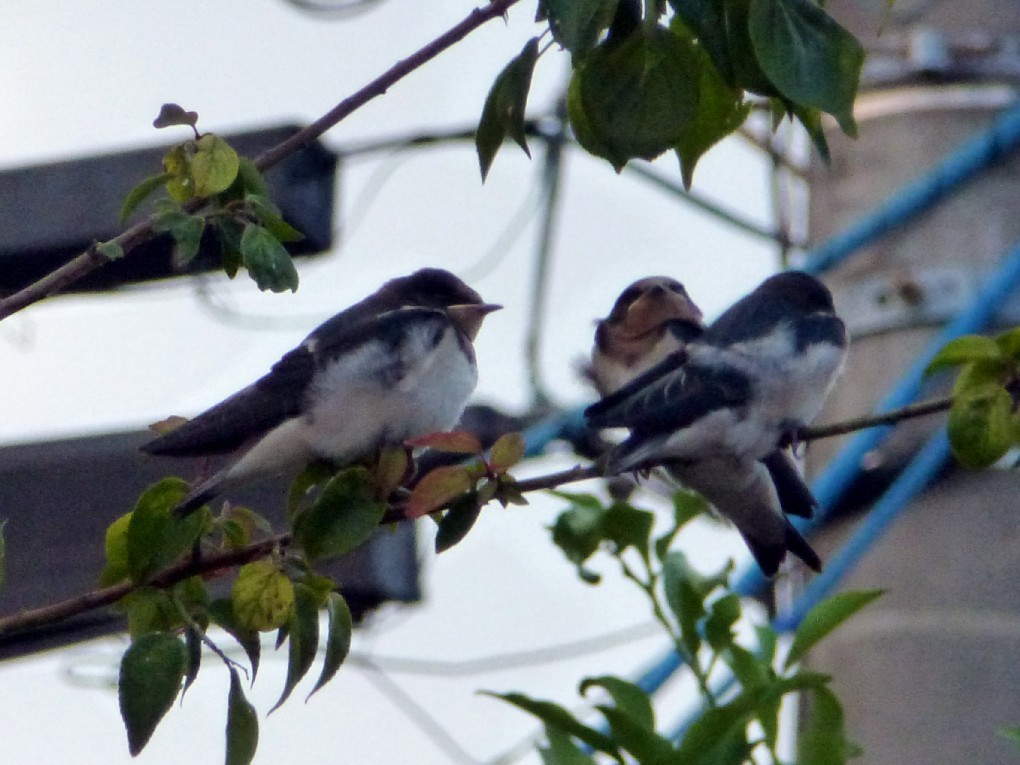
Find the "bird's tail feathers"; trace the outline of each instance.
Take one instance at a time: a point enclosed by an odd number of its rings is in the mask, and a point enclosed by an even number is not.
[[[822,568],[822,562],[820,558],[807,541],[789,522],[787,522],[786,539],[786,548],[792,553],[802,560],[807,566],[816,572],[821,572]]]
[[[787,452],[777,449],[761,460],[770,474],[780,505],[785,514],[806,518],[811,518],[819,504]]]
[[[192,489],[174,508],[174,514],[180,518],[186,517],[206,504],[225,489],[222,474],[217,474]]]
[[[783,542],[772,541],[749,535],[742,529],[738,529],[752,555],[764,574],[770,578],[774,576],[785,559],[787,552],[792,553],[805,563],[808,567],[817,572],[822,571],[822,561],[803,536],[787,521],[785,535]]]

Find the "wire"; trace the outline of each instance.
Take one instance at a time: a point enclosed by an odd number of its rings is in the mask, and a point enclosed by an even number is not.
[[[398,657],[374,656],[352,651],[347,660],[357,666],[379,667],[395,673],[452,677],[469,676],[488,673],[496,671],[541,665],[601,652],[658,634],[661,628],[654,623],[649,622],[609,632],[596,636],[525,651],[500,653],[472,659],[458,661],[426,660]]]
[[[480,762],[464,749],[445,727],[408,693],[396,683],[380,668],[370,663],[361,665],[365,671],[365,677],[376,686],[378,690],[421,730],[431,741],[454,761],[471,765],[480,765]]]
[[[284,2],[304,12],[321,16],[329,16],[345,18],[361,14],[370,10],[375,6],[381,4],[382,0],[284,0]]]

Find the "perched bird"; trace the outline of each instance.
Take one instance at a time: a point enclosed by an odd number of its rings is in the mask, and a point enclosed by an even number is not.
[[[247,447],[239,459],[192,490],[175,508],[179,514],[190,512],[231,487],[292,468],[317,458],[348,464],[367,457],[381,446],[398,444],[408,438],[454,427],[478,378],[472,344],[486,315],[501,307],[483,302],[480,295],[451,273],[440,269],[424,269],[388,282],[374,294],[321,324],[299,346],[282,357],[265,376],[179,427],[140,447],[149,454],[188,457],[226,453]]]
[[[810,517],[816,502],[787,455],[776,448],[782,440],[815,417],[845,357],[846,338],[843,324],[835,315],[829,291],[813,277],[796,271],[774,276],[726,312],[699,337],[690,337],[684,342],[667,341],[672,351],[655,366],[631,365],[642,370],[614,392],[611,385],[603,386],[609,395],[585,412],[595,427],[630,427],[632,436],[608,455],[607,472],[613,474],[663,460],[675,478],[701,494],[738,528],[765,574],[773,575],[789,550],[817,570],[821,561],[782,513]],[[592,368],[607,368],[606,362],[596,363],[595,356],[614,356],[612,343],[599,343],[597,334]]]

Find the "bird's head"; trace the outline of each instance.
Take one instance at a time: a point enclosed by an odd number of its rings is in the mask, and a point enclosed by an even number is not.
[[[831,292],[819,279],[807,273],[799,271],[785,271],[767,278],[752,294],[781,301],[796,310],[805,314],[822,313],[834,314],[835,310]]]
[[[605,322],[614,327],[622,337],[636,338],[661,328],[671,321],[683,321],[702,327],[702,313],[693,302],[680,282],[666,276],[656,276],[638,280],[625,289],[618,298]]]
[[[449,271],[436,268],[423,268],[407,276],[392,279],[378,291],[397,306],[411,306],[435,308],[444,308],[454,305],[482,304],[483,300],[479,293]]]

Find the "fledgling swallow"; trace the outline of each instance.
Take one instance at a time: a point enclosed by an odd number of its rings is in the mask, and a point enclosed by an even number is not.
[[[229,488],[322,458],[343,466],[368,457],[380,447],[399,444],[408,438],[448,429],[456,424],[478,379],[473,343],[485,316],[501,306],[485,303],[479,294],[448,271],[429,268],[387,282],[377,292],[323,323],[276,363],[265,376],[181,426],[141,447],[148,454],[190,457],[232,452],[244,448],[242,455],[230,465],[193,489],[175,508],[179,514],[189,513]]]
[[[783,438],[815,417],[844,360],[846,344],[844,324],[835,316],[829,291],[813,277],[795,271],[773,276],[722,315],[702,336],[675,348],[664,361],[640,374],[587,411],[590,424],[599,427],[630,427],[632,436],[608,455],[608,474],[639,468],[643,463],[664,461],[675,478],[698,492],[736,525],[765,574],[773,576],[788,549],[818,571],[820,559],[781,512],[810,517],[816,502],[786,454],[776,448]],[[595,354],[606,353],[596,342]]]

